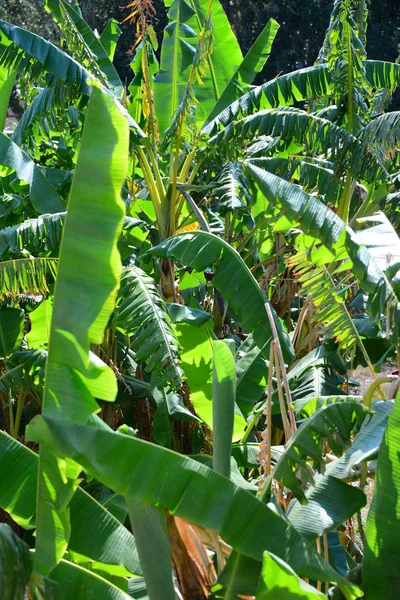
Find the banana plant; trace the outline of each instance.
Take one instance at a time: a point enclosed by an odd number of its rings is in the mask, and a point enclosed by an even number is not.
[[[33,552],[5,527],[0,532],[0,578],[11,598],[23,598],[28,584],[32,598],[85,596],[122,599],[146,594],[153,600],[186,597],[271,597],[273,593],[309,598],[338,594],[354,600],[364,592],[377,597],[382,586],[394,594],[393,538],[379,517],[383,486],[394,498],[400,483],[387,467],[396,446],[394,422],[397,402],[349,396],[348,368],[364,361],[376,378],[376,363],[397,350],[399,293],[397,279],[398,235],[384,216],[373,212],[394,192],[398,175],[398,113],[385,113],[384,101],[399,84],[399,65],[366,59],[366,3],[349,0],[336,1],[323,47],[315,65],[253,87],[254,78],[266,62],[279,25],[271,19],[244,58],[218,0],[168,0],[168,21],[160,51],[152,26],[156,8],[150,0],[133,0],[126,9],[135,33],[134,80],[126,90],[112,62],[119,29],[112,22],[100,36],[88,27],[76,2],[45,0],[61,34],[60,48],[15,25],[0,22],[0,117],[4,114],[13,82],[17,81],[27,108],[12,137],[1,135],[0,328],[0,467],[5,479],[0,486],[0,506]],[[354,584],[354,532],[354,514],[362,525],[365,477],[373,477],[375,457],[379,456],[376,495],[365,533],[364,579]],[[381,583],[382,556],[388,579]],[[383,350],[375,361],[373,345]]]

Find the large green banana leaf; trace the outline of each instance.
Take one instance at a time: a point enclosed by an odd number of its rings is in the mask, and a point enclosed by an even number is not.
[[[57,583],[62,593],[63,600],[74,600],[82,598],[86,600],[132,600],[132,597],[109,581],[92,571],[65,560],[61,560],[55,569],[50,573],[50,580]]]
[[[100,40],[104,49],[109,57],[110,61],[113,61],[117,44],[122,32],[118,25],[118,21],[114,19],[110,19],[107,25],[100,36]]]
[[[400,528],[400,505],[399,488],[400,470],[399,466],[400,444],[400,400],[397,396],[384,436],[379,453],[373,501],[368,516],[365,533],[364,561],[362,575],[366,597],[370,600],[376,600],[386,598],[397,598],[400,594],[400,575],[398,565],[398,543]]]
[[[160,69],[155,79],[154,86],[154,101],[160,132],[163,133],[169,126],[177,108],[181,102],[188,79],[199,35],[206,16],[209,0],[168,0],[164,3],[169,9],[168,15],[169,23],[164,31],[164,38],[162,46]],[[225,14],[219,0],[214,0],[212,7],[212,19],[214,34],[213,52],[205,60],[207,65],[206,72],[202,85],[195,84],[194,89],[198,102],[196,119],[200,127],[229,82],[242,61],[242,53]]]
[[[332,94],[331,74],[326,63],[301,69],[285,74],[254,88],[233,102],[203,128],[204,133],[211,133],[220,125],[226,126],[239,116],[265,108],[276,108],[280,106],[289,106],[301,101],[325,97]],[[367,79],[375,89],[385,88],[392,89],[400,85],[400,65],[388,62],[367,60],[365,63]]]
[[[121,198],[121,190],[128,168],[129,129],[127,120],[118,109],[113,99],[95,87],[91,96],[69,200],[68,211],[64,228],[54,300],[42,410],[44,415],[57,416],[67,422],[86,423],[91,414],[100,411],[95,398],[114,401],[117,391],[117,384],[112,369],[90,352],[91,344],[100,344],[114,305],[122,264],[116,245],[122,226],[125,208]],[[68,505],[78,484],[79,466],[58,461],[53,454],[41,449],[39,457],[37,527],[35,562],[37,570],[46,575],[54,568],[65,552],[70,534],[69,511]]]
[[[212,381],[213,425],[213,467],[214,471],[230,479],[231,461],[231,453],[232,439],[234,427],[234,417],[236,390],[235,373],[234,343],[233,340],[218,340],[213,342],[213,376]]]
[[[78,93],[86,95],[90,95],[91,89],[87,82],[91,77],[90,73],[76,61],[54,45],[35,34],[21,28],[17,26],[0,20],[0,64],[7,66],[15,65],[15,70],[18,72],[19,63],[25,66],[21,59],[27,55],[32,61],[40,64],[44,70],[50,73],[62,81],[69,86],[74,86]]]
[[[79,487],[71,500],[70,509],[71,533],[68,546],[69,552],[83,562],[99,563],[102,568],[116,575],[126,576],[130,574],[141,574],[142,570],[139,561],[134,536],[109,512],[91,496]],[[38,455],[0,430],[0,470],[2,474],[2,486],[0,486],[0,508],[8,512],[16,523],[26,529],[34,529],[36,519],[36,495],[37,487]]]
[[[225,109],[229,105],[236,100],[242,87],[246,87],[252,84],[257,73],[261,71],[269,57],[273,43],[279,28],[279,24],[274,19],[270,19],[257,38],[233,76],[229,83],[220,96],[220,97],[207,118],[206,124],[211,121]]]
[[[256,595],[256,600],[293,600],[318,600],[322,598],[326,598],[325,594],[319,591],[308,583],[299,578],[296,574],[290,567],[277,557],[272,554],[265,552],[263,556],[263,563],[262,570]]]
[[[55,189],[43,173],[42,169],[33,162],[27,153],[18,146],[4,134],[0,132],[0,164],[15,170],[18,178],[29,183],[30,189],[30,196],[32,204],[37,213],[57,213],[65,210],[65,204]]]
[[[246,145],[259,136],[270,136],[281,139],[288,146],[294,142],[300,144],[306,152],[310,147],[316,152],[322,152],[331,159],[344,163],[354,177],[368,181],[382,180],[387,176],[379,160],[368,151],[362,142],[344,129],[326,119],[299,109],[290,108],[265,109],[235,122],[235,123],[221,131],[208,141],[209,148],[222,146],[227,147],[234,142]]]
[[[268,352],[269,344],[272,340],[272,331],[265,307],[268,299],[238,253],[225,241],[210,233],[201,231],[188,234],[179,234],[166,240],[151,250],[149,253],[166,258],[172,257],[186,265],[193,267],[196,271],[202,271],[214,264],[213,285],[222,295],[236,314],[242,326],[250,332],[253,332],[254,340],[264,353]],[[293,358],[293,352],[290,340],[272,306],[272,312],[285,359],[289,361]]]
[[[179,323],[175,325],[175,329],[179,343],[181,347],[181,359],[180,363],[185,374],[190,391],[190,400],[197,414],[213,431],[212,385],[213,357],[213,342],[214,336],[212,327],[208,322],[199,327],[195,327],[185,323]],[[235,441],[240,439],[243,435],[246,424],[245,420],[237,409],[234,415],[234,424],[232,438]]]
[[[2,132],[4,129],[6,124],[6,120],[10,97],[16,77],[16,72],[10,69],[4,67],[0,67],[0,131]]]
[[[44,346],[47,348],[50,333],[52,314],[52,297],[50,297],[45,300],[33,311],[29,315],[31,327],[30,331],[25,335],[30,348],[36,348],[38,349]]]
[[[322,159],[319,163],[318,159],[305,156],[302,160],[279,157],[263,157],[263,150],[257,152],[257,142],[254,146],[255,149],[254,153],[251,146],[248,150],[249,162],[274,174],[289,179],[298,181],[306,192],[315,191],[324,202],[337,206],[343,192],[343,182],[334,176],[333,163]]]
[[[338,581],[348,598],[357,598],[354,592],[334,570],[326,564],[311,545],[283,518],[274,510],[214,471],[192,459],[134,437],[91,427],[64,422],[40,416],[35,418],[28,427],[28,438],[38,442],[58,456],[71,459],[78,462],[100,481],[118,493],[128,498],[132,496],[154,506],[167,508],[173,514],[206,528],[218,530],[223,538],[239,552],[257,560],[261,560],[263,551],[270,550],[290,564],[295,571],[303,576]]]

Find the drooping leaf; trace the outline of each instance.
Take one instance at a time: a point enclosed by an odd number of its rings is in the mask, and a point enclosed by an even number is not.
[[[22,145],[23,141],[27,138],[34,123],[39,122],[40,125],[44,125],[46,117],[53,122],[53,127],[57,127],[56,115],[56,107],[62,103],[66,104],[68,99],[71,104],[75,99],[74,88],[64,86],[62,81],[57,81],[55,85],[51,87],[36,88],[36,94],[27,106],[12,135],[12,141],[18,145]],[[71,116],[71,111],[65,111],[65,124]],[[48,125],[43,128],[48,129]],[[73,111],[74,106],[70,107]]]
[[[105,75],[118,97],[120,96],[122,89],[121,81],[112,62],[104,48],[101,40],[94,33],[79,13],[69,3],[64,0],[46,0],[45,4],[45,8],[52,13],[55,20],[61,28],[75,28],[82,44],[87,50],[87,55],[93,55],[100,71]],[[98,73],[92,73],[96,76]]]
[[[211,314],[205,311],[181,304],[171,302],[167,302],[167,309],[173,323],[181,323],[192,324],[199,327],[205,323],[212,318]]]
[[[330,80],[328,70],[324,64],[297,70],[278,77],[260,86],[255,87],[230,104],[216,116],[203,128],[203,132],[209,134],[215,132],[219,125],[226,126],[237,118],[263,108],[276,108],[283,105],[290,106],[297,101],[324,96],[330,91]]]
[[[29,426],[28,438],[37,441],[60,456],[72,458],[93,474],[97,479],[124,496],[134,495],[150,505],[167,507],[170,512],[202,527],[216,529],[227,542],[240,552],[261,561],[262,551],[274,548],[275,553],[285,559],[297,573],[305,576],[336,581],[346,586],[345,582],[333,571],[295,529],[272,509],[212,470],[191,459],[142,440],[116,432],[63,422],[43,417],[36,417]],[[347,586],[348,598],[357,598]],[[149,478],[148,463],[153,465],[152,474]],[[147,475],[143,476],[144,469]]]
[[[366,125],[359,134],[360,139],[364,147],[373,148],[374,153],[383,157],[385,155],[395,150],[400,140],[399,128],[400,122],[400,111],[393,111],[380,115]]]
[[[374,215],[360,219],[359,222],[364,223],[370,223],[374,225],[358,232],[358,236],[361,241],[367,247],[369,252],[383,272],[392,264],[400,262],[400,239],[396,231],[384,213],[380,212]]]
[[[142,573],[133,535],[116,518],[83,489],[78,488],[73,496],[70,507],[71,535],[68,548],[72,554],[100,564],[112,572],[122,576]],[[25,529],[34,529],[36,520],[36,501],[38,462],[38,455],[0,430],[0,466],[3,484],[0,488],[0,508],[8,512],[15,522]]]
[[[62,560],[54,570],[53,568],[49,578],[57,583],[62,591],[64,600],[73,600],[77,598],[77,593],[88,600],[96,600],[101,598],[103,600],[131,600],[132,597],[96,573],[66,560]]]
[[[48,281],[56,276],[58,262],[56,259],[42,258],[25,258],[0,262],[0,299],[26,294],[41,295],[49,292]]]
[[[302,504],[297,500],[293,501],[288,514],[289,521],[306,537],[311,540],[315,540],[326,532],[339,526],[363,508],[367,502],[367,498],[361,489],[348,484],[334,477],[328,475],[315,477],[315,485],[306,493],[308,504]]]
[[[0,21],[1,38],[0,43],[0,64],[9,67],[13,67],[18,73],[29,67],[32,78],[42,68],[62,81],[67,85],[75,87],[79,94],[91,95],[91,87],[86,83],[91,74],[76,61],[50,42],[33,33],[4,21]]]
[[[324,253],[319,257],[316,253],[314,259],[316,266],[332,263],[339,258],[344,259],[350,258],[353,271],[363,289],[370,294],[372,304],[395,297],[393,289],[376,262],[354,232],[334,212],[313,196],[303,191],[297,186],[255,166],[249,164],[249,169],[254,179],[269,202],[283,210],[287,221],[285,229],[297,225],[308,235],[321,241],[329,251]]]
[[[316,477],[316,484],[306,492],[308,503],[301,505],[297,500],[293,502],[289,510],[289,519],[301,533],[310,539],[314,539],[327,531],[339,525],[365,505],[366,498],[362,491],[357,487],[349,485],[342,480],[354,476],[355,472],[353,468],[365,461],[374,459],[378,451],[393,403],[389,401],[385,402],[380,401],[373,404],[374,415],[370,419],[366,418],[351,445],[341,457],[329,463],[323,476]],[[350,396],[347,401],[352,401]],[[336,400],[340,401],[340,397]]]
[[[216,182],[216,186],[213,191],[212,196],[217,203],[218,211],[222,214],[236,210],[240,210],[245,208],[248,202],[250,196],[246,179],[242,163],[229,163],[225,164]]]
[[[265,552],[263,556],[263,565],[255,600],[272,600],[278,597],[283,600],[316,600],[326,596],[315,588],[298,577],[294,571],[283,561],[272,553]]]
[[[254,335],[255,342],[267,353],[272,337],[271,328],[265,307],[268,299],[238,253],[225,241],[210,233],[198,231],[188,234],[179,234],[167,240],[150,250],[151,254],[164,257],[173,257],[184,264],[192,267],[198,271],[203,271],[208,267],[215,264],[215,270],[213,278],[213,285],[221,294],[235,312],[242,326]],[[288,361],[292,356],[291,343],[278,317],[271,307],[284,356]],[[252,310],[247,310],[247,306],[252,306]]]
[[[242,96],[227,107],[202,130],[206,133],[214,132],[219,125],[226,126],[238,117],[266,108],[276,108],[280,106],[290,106],[300,101],[329,96],[332,91],[331,75],[326,64],[320,64],[316,66],[301,69],[285,74],[254,88]],[[399,85],[400,79],[400,68],[398,64],[387,62],[366,60],[366,75],[367,79],[375,89],[384,88],[392,89]]]
[[[339,171],[339,165],[345,166],[355,178],[361,178],[368,181],[381,180],[385,178],[385,171],[378,159],[365,148],[363,144],[358,138],[332,122],[328,119],[303,110],[292,108],[281,108],[277,109],[266,109],[234,122],[211,138],[208,142],[209,149],[223,146],[227,148],[234,143],[247,146],[256,138],[260,136],[271,136],[278,139],[288,147],[293,142],[297,142],[305,151],[322,152],[337,163],[336,167]]]
[[[291,437],[273,471],[273,477],[289,488],[300,501],[306,503],[307,499],[302,486],[297,477],[297,468],[301,466],[301,474],[304,481],[312,481],[312,476],[308,470],[306,463],[310,457],[314,462],[317,469],[323,465],[323,456],[320,442],[323,437],[332,452],[339,455],[350,446],[351,435],[359,429],[368,412],[359,402],[350,402],[338,402],[322,407],[305,421],[295,434]]]
[[[302,160],[271,156],[264,156],[264,150],[257,142],[248,148],[247,153],[251,164],[255,165],[283,178],[289,179],[293,182],[297,181],[306,192],[316,192],[318,196],[325,204],[329,203],[336,206],[339,201],[343,191],[343,181],[335,176],[333,170],[334,164],[329,161],[305,156]],[[266,151],[267,155],[269,151],[267,145]],[[279,137],[274,139],[279,141]]]
[[[344,479],[350,476],[353,469],[364,461],[373,460],[376,456],[379,450],[385,430],[387,426],[388,419],[393,408],[394,401],[378,402],[374,401],[372,407],[374,414],[370,420],[366,420],[352,442],[351,446],[338,460],[331,463],[327,466],[327,474],[331,475],[338,478]]]
[[[51,214],[61,212],[65,210],[65,204],[55,189],[48,180],[39,166],[34,163],[26,152],[20,148],[4,134],[0,132],[0,163],[15,170],[18,178],[28,182],[30,187],[30,196],[32,204],[36,212],[40,214],[47,213]]]
[[[31,254],[36,254],[40,252],[46,253],[59,247],[66,213],[62,212],[49,215],[42,215],[35,219],[29,219],[11,227],[6,227],[0,231],[0,257],[3,258],[11,256],[15,258],[19,253],[22,257],[27,251]]]

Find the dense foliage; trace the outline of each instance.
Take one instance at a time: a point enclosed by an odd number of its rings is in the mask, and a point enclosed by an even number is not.
[[[312,65],[320,49],[332,8],[332,0],[279,0],[220,0],[243,52],[247,53],[263,27],[270,17],[276,19],[281,26],[273,46],[271,56],[256,79],[257,84],[267,81],[282,73]],[[367,47],[368,55],[372,58],[394,62],[399,56],[398,42],[400,27],[400,17],[397,0],[381,0],[369,2],[369,17]],[[50,16],[43,13],[43,0],[3,0],[3,7],[0,1],[0,18],[30,30],[57,44],[59,40],[59,36]],[[79,3],[83,16],[91,28],[102,31],[111,17],[120,22],[130,13],[123,7],[130,3],[117,0],[84,0]],[[135,33],[129,22],[120,23],[122,34],[120,38],[114,59],[114,63],[122,81],[130,81],[132,74],[130,67],[131,54]],[[154,0],[153,5],[157,11],[154,20],[154,27],[160,40],[167,22],[166,9],[163,0]],[[400,92],[394,92],[394,107],[400,108]]]
[[[0,403],[0,507],[3,524],[0,528],[0,598],[75,599],[272,598],[396,598],[400,590],[396,556],[400,503],[397,377],[379,375],[383,362],[398,359],[400,327],[399,153],[400,113],[391,110],[391,98],[400,81],[399,64],[367,59],[367,4],[362,0],[336,0],[314,65],[285,73],[257,86],[252,85],[266,65],[280,25],[270,18],[244,57],[222,6],[217,0],[177,0],[165,2],[168,17],[161,46],[152,26],[158,12],[151,0],[132,0],[126,17],[135,33],[132,81],[127,89],[113,63],[121,31],[111,19],[100,33],[91,29],[78,5],[63,0],[45,0],[45,8],[59,30],[60,46],[14,24],[0,20],[0,120],[3,130],[12,89],[19,88],[24,111],[13,133],[0,135]],[[372,382],[365,394],[359,394],[350,374],[360,365],[369,368]],[[367,486],[374,494],[366,522]]]

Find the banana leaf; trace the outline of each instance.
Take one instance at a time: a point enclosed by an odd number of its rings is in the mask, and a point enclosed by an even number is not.
[[[253,333],[255,342],[263,351],[266,356],[269,350],[269,345],[272,340],[272,331],[264,304],[269,302],[267,296],[261,289],[256,280],[238,253],[227,242],[208,232],[197,231],[189,234],[178,234],[168,239],[149,251],[150,254],[165,258],[172,257],[184,264],[192,267],[197,271],[203,271],[208,267],[215,265],[213,280],[213,285],[221,294],[236,314],[242,327]],[[290,340],[280,320],[271,306],[273,316],[285,360],[290,361],[294,356]]]
[[[29,552],[29,548],[11,529],[8,525],[1,523],[0,526],[0,600],[24,600],[26,587],[32,571],[32,560]]]
[[[164,38],[161,51],[160,69],[154,81],[154,102],[161,134],[168,128],[184,94],[197,44],[199,34],[204,22],[210,0],[169,0],[165,3],[169,10],[168,15],[169,23],[165,29]],[[194,92],[198,102],[197,108],[196,119],[200,127],[229,82],[232,76],[242,61],[242,53],[219,0],[214,0],[212,7],[212,22],[214,33],[213,52],[204,59],[206,70],[203,80],[203,85],[194,84]]]
[[[203,465],[189,458],[142,440],[116,432],[64,422],[40,416],[35,418],[28,427],[28,439],[38,442],[58,456],[77,461],[95,477],[116,492],[126,497],[133,496],[153,506],[168,508],[171,513],[203,527],[218,530],[225,541],[241,553],[257,560],[261,560],[263,551],[270,550],[285,560],[298,574],[319,579],[337,581],[348,599],[357,598],[354,589],[333,570],[292,526],[274,510],[258,500],[248,492],[239,488],[229,480]],[[150,463],[153,469],[147,469]]]
[[[46,177],[41,168],[32,161],[27,153],[18,146],[4,134],[0,132],[0,164],[15,170],[19,179],[28,182],[30,189],[30,198],[35,211],[40,214],[47,213],[51,214],[61,212],[65,210],[65,205],[62,199]]]
[[[103,46],[102,42],[89,27],[78,11],[73,8],[69,3],[64,0],[46,0],[45,7],[48,11],[52,13],[55,20],[61,27],[75,27],[89,53],[93,53],[98,66],[107,78],[117,96],[120,97],[122,90],[122,83],[113,64]],[[64,21],[64,11],[69,17],[66,23]]]
[[[0,308],[0,358],[4,359],[10,355],[16,349],[21,345],[24,328],[24,311],[17,308],[8,307],[4,308]]]
[[[79,487],[72,498],[70,506],[71,534],[68,546],[69,551],[78,561],[101,565],[102,569],[114,574],[124,576],[142,573],[135,542],[133,535],[107,510],[85,491]],[[25,529],[34,529],[36,522],[36,495],[37,489],[38,455],[19,442],[10,437],[4,432],[0,430],[0,466],[3,484],[0,488],[0,507],[7,512],[19,526]]]
[[[0,67],[0,131],[2,132],[4,129],[6,124],[6,120],[10,97],[14,84],[16,77],[16,72],[7,68]]]
[[[317,600],[327,596],[308,583],[299,578],[293,570],[279,558],[270,553],[265,552],[263,558],[263,566],[256,594],[256,600],[275,600],[277,597],[280,600]]]
[[[90,73],[80,64],[50,42],[37,35],[15,25],[0,20],[0,64],[6,66],[14,66],[17,72],[26,67],[26,57],[33,63],[29,66],[32,78],[38,70],[39,66],[59,79],[69,86],[75,86],[78,93],[89,96],[92,91],[86,80],[91,78]]]
[[[231,461],[231,450],[234,425],[235,395],[236,397],[235,374],[234,343],[232,340],[218,340],[213,342],[213,366],[212,389],[213,417],[213,465],[214,471],[230,479]]]
[[[190,389],[190,399],[196,413],[209,428],[213,430],[212,380],[213,364],[213,341],[214,337],[211,324],[208,322],[199,327],[182,323],[175,324],[175,329],[178,341],[181,347],[181,359],[180,363],[186,377],[187,383]],[[234,442],[242,437],[246,424],[245,420],[239,410],[235,408],[232,438]]]
[[[63,559],[50,574],[50,580],[56,582],[62,592],[63,600],[74,600],[78,597],[87,600],[127,600],[132,600],[131,596],[108,581],[104,578],[92,571]]]
[[[246,87],[252,84],[257,73],[261,72],[269,57],[271,48],[279,28],[279,24],[274,19],[270,19],[259,35],[246,55],[227,86],[224,90],[207,118],[205,126],[218,115],[229,105],[236,100],[241,90],[241,86]]]
[[[100,410],[95,398],[114,402],[117,391],[117,383],[112,369],[91,352],[91,344],[100,344],[114,306],[121,270],[121,261],[116,245],[122,227],[125,208],[121,198],[121,190],[127,172],[129,135],[128,123],[115,104],[114,99],[94,87],[89,106],[70,195],[60,254],[58,275],[55,290],[42,409],[44,415],[57,415],[65,421],[86,423],[91,415]],[[62,557],[67,547],[70,534],[69,503],[78,485],[79,466],[58,460],[53,454],[41,448],[39,457],[38,496],[35,567],[43,575],[48,575]]]
[[[365,532],[364,561],[362,571],[362,576],[366,598],[373,600],[398,597],[400,593],[400,577],[397,559],[397,550],[400,522],[399,475],[399,463],[400,441],[399,435],[400,419],[400,404],[399,397],[397,397],[387,425],[379,452],[378,463],[375,482],[374,496],[368,516]]]

